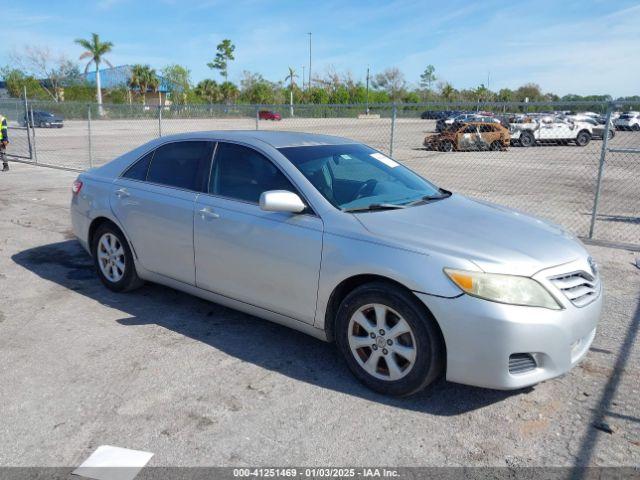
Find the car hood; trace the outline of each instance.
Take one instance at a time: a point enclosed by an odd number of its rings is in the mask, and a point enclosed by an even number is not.
[[[486,272],[513,274],[530,276],[543,269],[572,261],[588,255],[582,245],[574,236],[557,226],[515,210],[454,194],[448,198],[423,205],[403,209],[358,213],[356,217],[365,228],[377,237],[398,246],[414,249],[427,254],[440,253],[470,260]]]

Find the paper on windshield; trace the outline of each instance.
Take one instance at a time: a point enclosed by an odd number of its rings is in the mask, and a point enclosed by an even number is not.
[[[390,158],[380,153],[376,152],[377,153],[370,154],[370,156],[378,160],[388,166],[392,168],[398,167],[399,165],[400,164]]]

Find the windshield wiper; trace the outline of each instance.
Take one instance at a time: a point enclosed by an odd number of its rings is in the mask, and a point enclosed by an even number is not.
[[[442,193],[438,195],[426,195],[415,201],[406,204],[406,206],[414,206],[426,203],[433,201],[439,200],[450,197],[452,194],[452,192],[443,189],[439,189]]]
[[[343,209],[344,212],[350,212],[348,213],[363,211],[390,210],[388,209],[401,209],[406,208],[406,205],[393,204],[383,203],[373,203],[368,205],[360,207],[356,207]]]

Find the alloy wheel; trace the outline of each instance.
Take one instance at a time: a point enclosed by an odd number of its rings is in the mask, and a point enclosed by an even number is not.
[[[116,283],[122,279],[125,273],[126,266],[125,253],[123,246],[118,238],[113,233],[105,233],[99,238],[97,251],[98,261],[100,269],[105,278],[111,282]]]
[[[394,310],[382,304],[375,303],[362,306],[351,317],[348,328],[348,343],[353,356],[361,367],[370,375],[378,379],[389,381],[396,381],[406,376],[412,369],[416,362],[417,348],[413,332],[408,322]]]

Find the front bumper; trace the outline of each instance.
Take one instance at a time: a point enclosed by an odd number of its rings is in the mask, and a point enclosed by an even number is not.
[[[447,355],[446,379],[457,383],[504,390],[523,388],[566,373],[586,354],[594,338],[601,311],[603,294],[601,289],[596,299],[584,307],[576,307],[565,298],[558,297],[564,308],[559,310],[501,304],[473,297],[465,294],[455,298],[445,298],[415,293],[430,310],[438,321],[445,340]],[[535,368],[523,373],[509,373],[509,356],[520,353],[532,354],[537,364]]]

